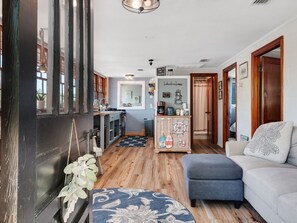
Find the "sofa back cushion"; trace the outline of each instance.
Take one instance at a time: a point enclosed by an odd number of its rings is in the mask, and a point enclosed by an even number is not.
[[[288,155],[291,143],[291,139],[293,126],[293,122],[274,122],[270,123],[264,124],[258,127],[252,139],[246,147],[243,154],[253,156],[281,163],[286,162]]]
[[[287,162],[288,163],[292,165],[293,165],[297,166],[297,126],[294,126],[293,129],[292,133],[291,146],[288,157]]]

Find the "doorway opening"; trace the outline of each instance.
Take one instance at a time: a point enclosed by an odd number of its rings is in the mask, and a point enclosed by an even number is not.
[[[223,70],[223,146],[225,145],[226,141],[236,140],[237,138],[237,106],[236,108],[237,100],[237,88],[236,90],[237,82],[237,63],[234,63]]]
[[[252,99],[252,117],[251,130],[252,136],[255,131],[261,124],[283,120],[283,36],[282,36],[254,52],[252,54]]]
[[[191,74],[191,110],[192,120],[191,118],[192,146],[194,141],[195,140],[206,140],[214,144],[217,144],[217,92],[217,74]]]

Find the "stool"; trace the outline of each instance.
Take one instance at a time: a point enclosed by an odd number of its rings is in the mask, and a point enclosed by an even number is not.
[[[207,200],[224,200],[235,201],[235,208],[239,208],[243,200],[243,192],[242,171],[241,167],[234,162],[230,159],[223,155],[219,154],[189,154],[182,157],[182,163],[184,170],[184,175],[186,187],[189,198],[191,202],[191,206],[195,208],[196,199]]]

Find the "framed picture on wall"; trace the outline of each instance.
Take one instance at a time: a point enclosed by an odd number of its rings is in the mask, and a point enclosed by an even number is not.
[[[162,94],[163,98],[170,98],[170,94],[171,96],[170,92],[163,92]]]
[[[239,79],[243,79],[248,77],[248,63],[247,61],[239,65]]]
[[[223,91],[219,91],[219,96],[218,94],[219,100],[222,100],[223,96]]]
[[[222,81],[219,81],[218,84],[218,89],[221,90],[222,90]]]

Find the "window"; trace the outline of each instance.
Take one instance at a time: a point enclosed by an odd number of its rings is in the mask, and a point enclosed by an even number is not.
[[[94,99],[102,99],[106,97],[106,79],[98,74],[99,73],[94,73]]]

